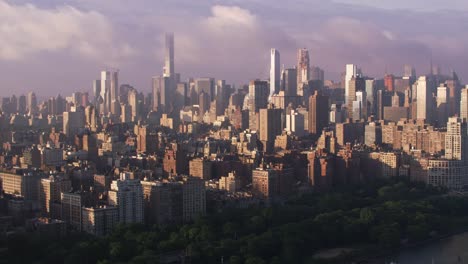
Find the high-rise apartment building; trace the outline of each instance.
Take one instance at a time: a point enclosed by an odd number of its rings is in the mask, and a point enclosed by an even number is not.
[[[57,219],[60,217],[61,213],[61,192],[69,192],[71,189],[71,182],[69,179],[58,176],[50,176],[49,178],[41,180],[39,192],[39,199],[41,206],[41,210],[43,214],[52,218]]]
[[[118,207],[119,217],[119,222],[124,223],[142,223],[144,219],[143,218],[143,191],[142,186],[139,180],[134,179],[130,179],[130,173],[121,173],[120,179],[112,182],[111,186],[111,190],[109,191],[108,198],[109,205]]]
[[[82,208],[82,231],[97,236],[104,236],[110,234],[119,221],[119,216],[117,207],[111,207],[103,206],[101,207],[96,207],[88,208],[86,207]]]
[[[467,123],[461,119],[456,117],[450,117],[447,123],[447,132],[445,136],[445,158],[451,160],[458,160],[467,161],[468,141],[467,136],[468,138],[468,132]]]

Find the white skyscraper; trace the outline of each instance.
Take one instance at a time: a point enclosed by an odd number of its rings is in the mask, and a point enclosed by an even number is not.
[[[417,80],[416,87],[416,98],[417,110],[416,117],[421,120],[425,119],[429,124],[432,120],[432,102],[431,83],[428,77],[422,76]]]
[[[353,64],[348,64],[346,65],[345,84],[345,101],[346,105],[350,105],[349,98],[350,94],[349,87],[349,83],[351,79],[357,75],[357,66]],[[352,96],[354,96],[353,94]]]
[[[166,77],[175,77],[174,64],[174,34],[172,33],[166,33],[165,38],[165,64],[163,72],[163,76]]]
[[[118,103],[119,94],[118,77],[118,71],[101,71],[101,81],[100,90],[101,96],[103,100],[103,108],[101,109],[101,113],[104,114],[111,112],[115,114],[116,112],[115,105],[120,106]]]
[[[269,95],[270,97],[274,94],[279,92],[280,88],[280,78],[281,73],[280,64],[280,53],[275,49],[271,49],[271,58],[270,79],[270,91]]]

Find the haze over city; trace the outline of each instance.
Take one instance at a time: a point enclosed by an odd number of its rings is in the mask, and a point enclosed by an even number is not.
[[[438,1],[302,0],[289,1],[257,0],[92,0],[48,1],[0,0],[0,264],[21,263],[50,264],[225,264],[341,264],[346,263],[381,264],[465,263],[468,258],[468,52],[468,2],[459,0]]]
[[[468,78],[468,71],[463,67],[468,58],[466,51],[468,36],[463,33],[468,20],[467,12],[468,3],[462,0],[438,1],[425,1],[421,0],[388,2],[357,0],[325,1],[290,1],[286,3],[266,0],[244,1],[235,0],[217,1],[204,0],[200,1],[179,0],[175,1],[118,1],[104,0],[100,1],[82,0],[63,1],[47,0],[28,1],[20,0],[10,1],[0,0],[0,40],[0,70],[2,74],[2,88],[25,93],[31,90],[39,91],[41,95],[54,95],[58,90],[69,93],[78,90],[91,90],[90,80],[97,78],[96,72],[104,68],[120,68],[122,82],[133,85],[141,91],[149,92],[151,88],[151,77],[160,73],[163,60],[163,32],[170,31],[176,34],[176,65],[183,78],[202,76],[215,76],[236,84],[245,84],[251,79],[269,77],[269,48],[274,47],[281,51],[283,64],[291,68],[295,63],[295,55],[298,48],[309,48],[312,63],[325,69],[326,79],[338,80],[344,64],[357,63],[369,75],[381,76],[386,72],[401,74],[403,64],[413,64],[421,75],[429,72],[430,59],[446,73],[455,70],[463,80]]]

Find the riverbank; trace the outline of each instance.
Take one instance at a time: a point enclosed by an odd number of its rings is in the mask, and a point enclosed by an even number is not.
[[[376,264],[387,263],[390,261],[398,261],[398,255],[400,255],[404,252],[408,252],[408,250],[423,248],[434,244],[439,243],[450,240],[459,236],[466,236],[466,241],[468,244],[468,227],[455,231],[422,241],[409,244],[403,245],[398,249],[394,250],[382,251],[372,256],[369,256],[364,259],[358,260],[354,263],[361,264]],[[401,263],[397,262],[400,264],[404,264],[406,263]],[[415,262],[410,264],[416,264]],[[468,245],[467,243],[463,245]]]

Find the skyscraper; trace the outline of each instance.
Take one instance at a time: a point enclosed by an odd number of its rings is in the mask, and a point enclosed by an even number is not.
[[[462,89],[461,93],[460,108],[460,117],[468,122],[468,86],[467,84],[466,88]]]
[[[249,111],[252,112],[257,112],[262,108],[266,108],[268,103],[268,101],[269,91],[267,82],[258,80],[254,80],[256,81],[251,81],[249,85]]]
[[[320,135],[324,127],[328,125],[328,117],[329,113],[328,108],[328,97],[322,95],[320,91],[315,91],[314,95],[310,96],[309,101],[309,112],[308,116],[309,120],[308,124],[309,126],[309,132],[317,136]]]
[[[170,77],[166,77],[156,76],[158,77],[153,77],[153,111],[161,111],[161,113],[167,113],[171,104],[170,101],[172,97],[170,96],[171,92],[170,87],[171,82]]]
[[[445,84],[441,84],[437,89],[437,96],[436,100],[437,106],[436,116],[437,120],[437,125],[440,127],[446,126],[449,115],[449,103],[448,105],[449,96],[448,89]]]
[[[357,66],[353,64],[348,64],[346,65],[345,82],[345,102],[347,106],[351,105],[353,100],[350,101],[349,97],[352,96],[354,96],[354,94],[350,94],[349,86],[350,84],[349,83],[353,77],[355,77],[357,74]]]
[[[416,98],[417,104],[416,119],[425,120],[430,124],[432,120],[432,109],[433,111],[432,102],[432,81],[426,76],[422,76],[417,80],[416,87]]]
[[[166,77],[175,77],[174,64],[174,34],[172,33],[166,33],[165,38],[165,65],[163,71],[163,76]]]
[[[259,136],[264,146],[264,150],[267,152],[271,152],[273,150],[274,142],[276,136],[280,135],[282,130],[281,117],[282,109],[275,109],[273,105],[270,103],[266,109],[260,109],[260,113]]]
[[[282,86],[281,90],[283,90],[285,94],[285,96],[297,96],[297,69],[293,68],[289,69],[285,69],[283,72],[282,77]]]
[[[100,109],[103,114],[111,113],[115,114],[119,111],[115,108],[117,108],[121,105],[118,104],[119,93],[118,78],[118,71],[101,71],[101,81],[100,90],[101,96],[103,100],[103,109]]]
[[[365,85],[366,87],[365,81],[362,77],[358,76],[353,76],[348,82],[348,94],[346,98],[347,99],[347,103],[348,117],[352,118],[353,116],[353,104],[355,100],[356,102],[356,92],[361,91],[365,91]]]
[[[297,57],[298,61],[297,72],[297,95],[302,96],[304,95],[303,90],[304,84],[306,84],[310,78],[309,79],[310,64],[309,53],[307,49],[303,48],[298,50],[298,54]]]
[[[271,58],[270,79],[270,91],[269,96],[270,96],[279,92],[280,88],[281,69],[280,68],[280,53],[275,49],[271,49]]]

